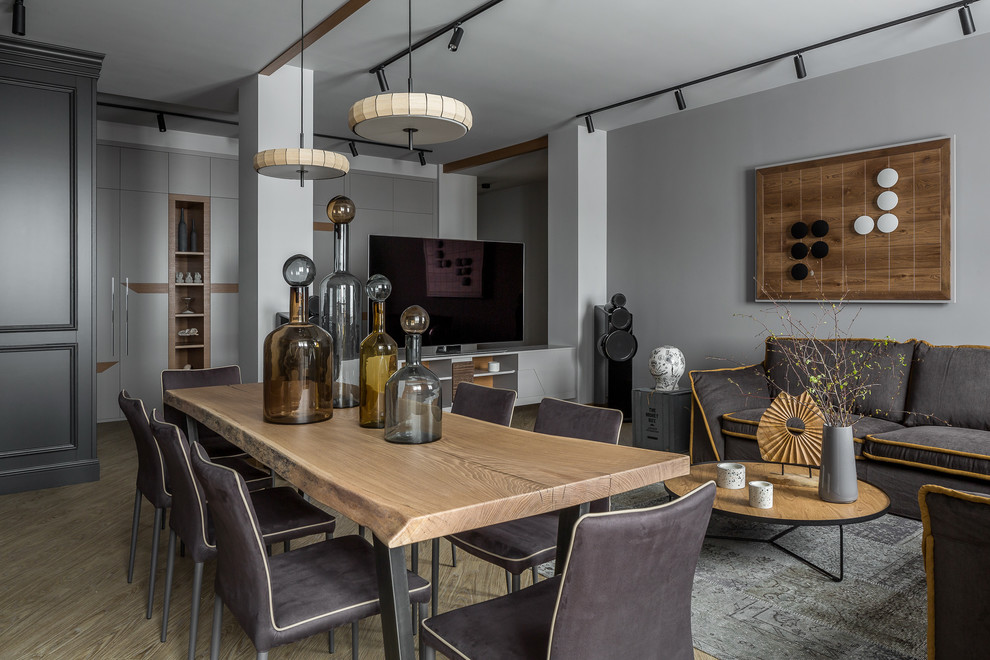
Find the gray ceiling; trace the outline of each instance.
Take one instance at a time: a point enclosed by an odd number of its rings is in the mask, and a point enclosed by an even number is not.
[[[474,116],[474,129],[462,140],[434,147],[433,162],[447,162],[538,137],[570,123],[581,112],[944,4],[925,0],[710,0],[699,2],[659,0],[507,0],[467,23],[459,52],[448,52],[446,35],[413,53],[414,89],[453,96],[469,104]],[[299,32],[299,3],[256,0],[87,0],[27,0],[27,39],[107,53],[99,91],[191,111],[237,112],[237,87],[295,41]],[[346,111],[354,101],[379,91],[370,68],[405,47],[408,5],[402,0],[373,0],[306,51],[306,67],[316,70],[315,132],[347,136]],[[963,38],[955,10],[805,54],[809,76],[816,76]],[[784,84],[798,84],[789,59],[684,90],[689,109]],[[481,4],[484,0],[418,0],[413,3],[413,40]],[[677,111],[673,98],[668,95],[596,116],[596,127],[608,130]],[[343,0],[307,0],[306,30],[339,8]],[[404,90],[407,64],[405,58],[386,69],[393,90]],[[977,2],[971,7],[979,31],[990,27],[990,3]],[[104,111],[100,118],[154,124],[154,117]],[[2,0],[1,29],[9,30],[12,0]],[[170,127],[223,133],[222,127],[194,127],[169,119]]]

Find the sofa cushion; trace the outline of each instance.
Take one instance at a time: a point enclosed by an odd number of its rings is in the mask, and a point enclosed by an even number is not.
[[[904,421],[907,426],[935,425],[940,426],[955,426],[973,429],[990,430],[990,379],[986,378],[990,371],[990,348],[973,346],[936,346],[923,342],[918,342],[913,362],[907,402],[907,409],[911,412]]]
[[[873,433],[867,436],[862,455],[870,459],[976,478],[990,480],[990,431],[954,427],[934,426],[921,426]]]
[[[808,388],[807,377],[793,369],[783,346],[812,341],[817,345],[816,353],[829,357],[837,354],[842,355],[865,374],[870,384],[869,391],[853,403],[853,413],[899,422],[904,421],[909,375],[915,350],[915,341],[901,342],[879,339],[815,340],[776,337],[767,339],[765,362],[772,396],[776,396],[782,389],[795,396]]]

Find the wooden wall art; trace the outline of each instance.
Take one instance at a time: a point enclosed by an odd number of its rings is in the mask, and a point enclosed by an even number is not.
[[[945,138],[763,168],[756,170],[756,299],[812,300],[951,301],[952,295],[951,138]]]

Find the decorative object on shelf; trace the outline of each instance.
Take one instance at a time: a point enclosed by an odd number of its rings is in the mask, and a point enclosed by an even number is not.
[[[760,419],[756,435],[762,461],[800,465],[819,466],[821,462],[823,421],[818,407],[807,392],[803,392],[799,397],[795,397],[784,391],[779,394]]]
[[[410,150],[419,145],[445,142],[461,138],[473,127],[472,113],[466,104],[454,98],[432,94],[413,92],[412,61],[412,0],[408,1],[408,87],[405,93],[385,92],[359,100],[352,105],[348,114],[348,125],[355,134],[368,139],[391,144],[406,144]]]
[[[189,284],[194,282],[193,277],[191,272],[187,272],[185,276],[185,283]]]
[[[406,333],[405,346],[405,364],[386,382],[385,407],[385,440],[395,443],[418,444],[436,441],[442,437],[442,392],[440,382],[436,375],[421,363],[422,334],[428,329],[430,321],[428,313],[421,306],[413,305],[405,309],[400,318],[401,326]]]
[[[368,428],[383,428],[385,424],[385,387],[388,380],[397,370],[397,358],[398,346],[394,339],[385,332],[385,317],[384,304],[391,292],[391,283],[385,275],[376,274],[371,277],[366,286],[367,295],[372,301],[372,326],[369,334],[360,344],[360,426]]]
[[[182,273],[180,272],[176,272],[175,277],[175,282],[180,284],[185,282],[184,281],[184,277]]]
[[[299,64],[300,78],[300,113],[299,148],[287,148],[269,149],[256,153],[253,160],[254,169],[260,174],[281,179],[298,179],[301,188],[306,180],[337,178],[346,174],[349,170],[349,163],[345,156],[335,152],[305,147],[304,118],[304,52],[306,47],[304,21],[304,1],[300,0],[300,60]]]
[[[860,215],[854,222],[854,230],[857,234],[864,235],[869,234],[874,229],[874,221],[872,217],[867,215]]]
[[[196,272],[195,274],[194,272],[194,277],[193,282],[196,283],[201,283],[203,282],[202,275],[200,272]]]
[[[752,481],[748,483],[749,489],[749,503],[751,507],[763,509],[769,509],[773,507],[773,484],[767,481]]]
[[[177,335],[181,337],[198,336],[199,334],[199,329],[194,327],[178,331]]]
[[[676,347],[665,345],[652,350],[649,361],[649,369],[655,381],[655,390],[662,391],[670,391],[678,389],[678,383],[685,370],[685,359],[683,353]]]
[[[819,497],[824,501],[836,503],[850,503],[858,500],[858,487],[854,444],[851,426],[825,426],[823,431],[821,464],[819,476]]]
[[[334,343],[334,407],[345,408],[358,406],[360,402],[360,357],[361,343],[364,336],[362,329],[362,301],[365,295],[364,288],[356,277],[348,271],[348,228],[356,213],[354,204],[347,196],[339,195],[330,200],[327,206],[327,216],[334,224],[334,271],[322,280],[320,288],[320,325],[332,335]]]
[[[283,267],[283,277],[290,287],[290,321],[274,330],[264,339],[263,360],[263,405],[265,422],[285,424],[300,424],[323,421],[333,416],[332,378],[333,372],[333,344],[329,333],[317,325],[309,324],[307,310],[308,288],[315,278],[316,271],[314,262],[305,255],[298,254],[288,258]]]
[[[196,229],[196,225],[195,218],[191,218],[191,228],[189,236],[189,252],[199,252],[198,239],[198,235]]]
[[[744,488],[746,484],[745,471],[745,466],[740,463],[719,463],[716,468],[716,484],[718,488],[722,488],[736,490]]]
[[[490,372],[500,372],[500,363],[495,361],[489,361],[487,364],[487,370]]]
[[[183,302],[185,308],[179,313],[186,314],[192,314],[196,312],[192,308],[193,297],[183,297],[179,299]]]
[[[180,218],[177,227],[177,235],[176,252],[187,252],[187,240],[188,240],[186,223],[184,217],[184,209],[180,207]]]

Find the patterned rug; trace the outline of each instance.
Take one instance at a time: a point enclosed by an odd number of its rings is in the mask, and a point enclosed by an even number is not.
[[[836,583],[768,544],[706,539],[700,556],[694,586],[692,612],[695,647],[721,660],[807,659],[891,660],[922,659],[926,654],[927,611],[925,578],[921,552],[921,522],[888,515],[873,521],[845,527],[845,572],[843,582]],[[833,527],[808,527],[799,529],[780,540],[780,544],[835,573],[838,568],[838,529]],[[708,533],[766,538],[785,528],[781,526],[749,523],[715,514]],[[613,498],[613,507],[649,506],[667,500],[662,486],[652,486]],[[543,575],[553,575],[552,563],[540,568]]]

